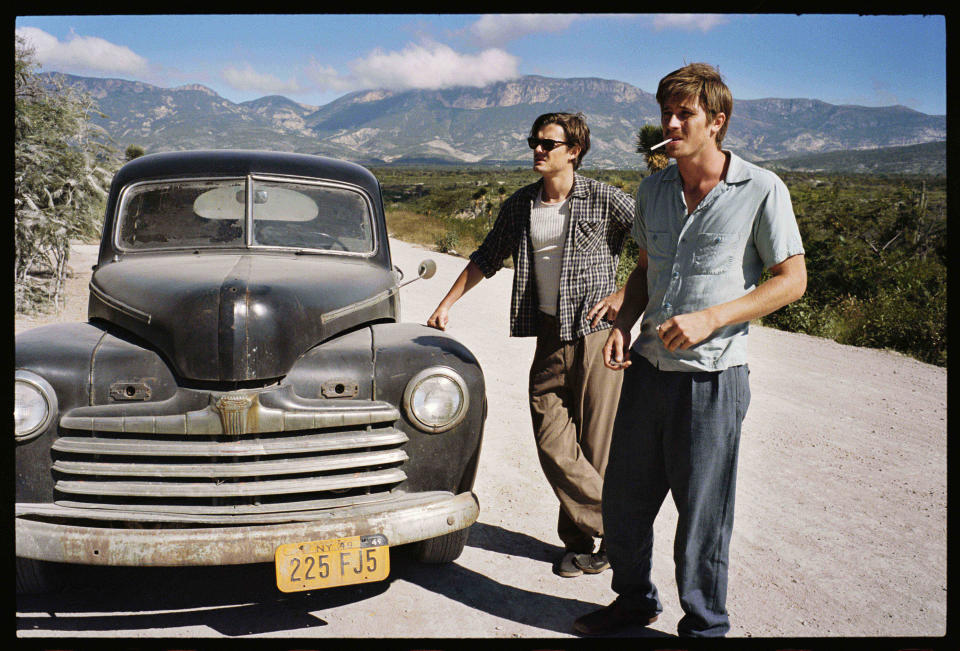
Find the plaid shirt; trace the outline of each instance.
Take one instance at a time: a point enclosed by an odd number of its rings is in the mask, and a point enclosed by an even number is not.
[[[575,173],[570,200],[570,217],[562,255],[557,314],[561,341],[570,341],[611,326],[607,321],[601,321],[598,327],[591,327],[587,314],[598,301],[616,290],[615,276],[622,247],[632,225],[634,214],[634,198],[614,187]],[[543,185],[542,179],[517,191],[506,200],[491,231],[470,258],[489,279],[499,270],[508,256],[513,255],[515,268],[510,317],[510,336],[536,336],[539,316],[538,301],[530,236],[530,215],[532,206]]]

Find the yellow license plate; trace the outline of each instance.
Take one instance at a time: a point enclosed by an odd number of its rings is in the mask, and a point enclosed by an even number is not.
[[[389,573],[389,549],[386,537],[380,534],[308,542],[285,544],[278,547],[275,553],[276,582],[280,591],[290,592],[321,589],[385,579]]]

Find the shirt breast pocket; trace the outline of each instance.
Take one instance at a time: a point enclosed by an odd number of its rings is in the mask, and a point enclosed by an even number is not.
[[[737,245],[739,238],[738,234],[724,233],[704,233],[697,234],[697,239],[693,262],[691,268],[693,274],[713,275],[722,274],[730,270],[736,257]]]
[[[576,224],[575,235],[575,245],[578,250],[584,253],[589,254],[600,250],[605,238],[604,219],[595,219],[579,218]]]

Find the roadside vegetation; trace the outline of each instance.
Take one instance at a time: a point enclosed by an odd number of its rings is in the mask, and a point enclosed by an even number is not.
[[[89,240],[98,236],[107,192],[112,177],[119,164],[105,134],[91,123],[90,119],[97,111],[96,103],[88,96],[66,87],[52,86],[40,81],[32,52],[20,37],[15,37],[14,194],[14,300],[16,312],[47,311],[61,303],[71,239]]]
[[[925,362],[945,367],[947,363],[946,298],[946,181],[945,177],[856,175],[797,172],[779,172],[789,188],[806,250],[809,289],[801,300],[761,320],[763,325],[832,339],[844,344],[896,350]],[[466,257],[478,246],[496,218],[501,203],[514,191],[539,178],[531,169],[393,168],[373,169],[382,184],[388,226],[393,237]],[[584,170],[580,172],[633,193],[647,172],[632,170]],[[631,237],[627,242],[617,274],[621,286],[635,263],[637,248]]]
[[[804,298],[763,319],[764,325],[831,338],[845,344],[897,350],[925,362],[947,366],[947,287],[946,182],[944,178],[820,175],[796,172],[781,174],[790,189],[806,252],[809,286]]]

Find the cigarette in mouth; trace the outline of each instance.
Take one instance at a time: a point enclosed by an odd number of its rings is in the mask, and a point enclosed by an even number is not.
[[[673,140],[673,138],[668,138],[668,139],[658,144],[651,147],[650,147],[649,151],[652,151],[667,144]]]

